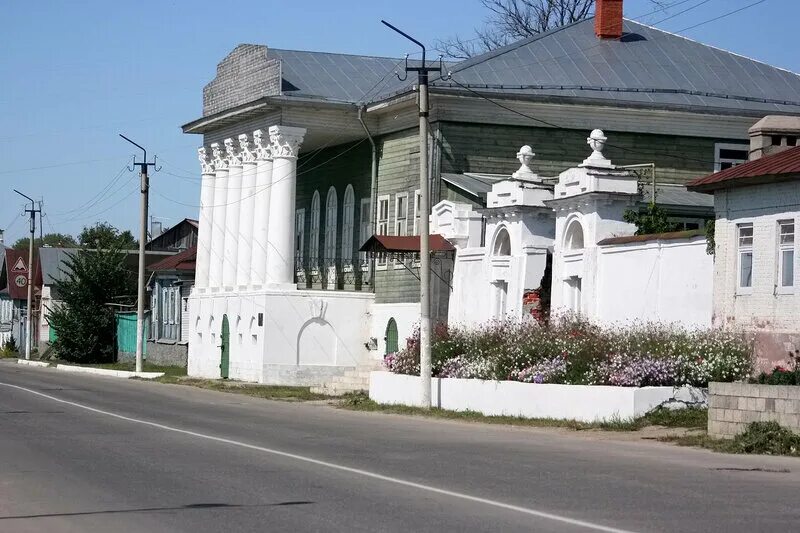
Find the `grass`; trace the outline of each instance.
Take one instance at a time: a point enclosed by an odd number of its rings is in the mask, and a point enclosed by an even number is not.
[[[0,359],[10,358],[14,358],[15,359],[19,358],[19,354],[18,353],[14,351],[4,350],[0,350]]]
[[[311,392],[309,387],[279,386],[252,384],[233,381],[192,378],[185,377],[185,368],[182,375],[174,375],[166,374],[162,377],[151,381],[162,383],[175,384],[189,386],[221,392],[240,394],[263,399],[287,401],[316,401],[330,399],[328,396]]]
[[[800,436],[774,422],[756,422],[748,425],[745,431],[732,439],[718,439],[710,437],[706,434],[662,437],[660,441],[673,443],[682,446],[700,447],[723,453],[740,454],[751,454],[800,456]]]
[[[537,427],[556,427],[577,430],[636,431],[648,426],[655,425],[674,428],[705,428],[707,424],[707,409],[693,408],[677,411],[659,408],[645,416],[634,420],[614,420],[602,422],[590,423],[559,419],[537,418],[527,418],[511,416],[487,416],[474,411],[453,411],[434,408],[427,410],[420,408],[401,405],[383,405],[370,400],[365,393],[353,393],[344,396],[339,406],[345,409],[407,415],[414,415],[433,418],[492,424]]]
[[[143,365],[143,372],[163,372],[167,376],[171,376],[175,377],[187,375],[187,370],[185,367],[177,366],[163,366],[152,364],[144,360]],[[120,361],[122,362],[88,365],[81,365],[84,366],[91,366],[97,368],[127,371],[135,371],[135,361]]]

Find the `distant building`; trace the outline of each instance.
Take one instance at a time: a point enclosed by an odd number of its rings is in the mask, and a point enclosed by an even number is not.
[[[0,317],[0,339],[7,339],[13,336],[21,353],[24,353],[27,340],[27,323],[28,319],[27,304],[28,250],[21,251],[10,248],[0,250],[3,256],[0,266]]]
[[[146,245],[146,250],[151,251],[160,251],[181,252],[197,246],[198,223],[196,220],[188,219],[184,219],[183,221],[153,237]]]

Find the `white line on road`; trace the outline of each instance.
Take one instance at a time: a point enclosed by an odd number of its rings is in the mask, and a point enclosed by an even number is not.
[[[56,402],[134,423],[230,445],[241,447],[353,474],[450,497],[486,505],[493,507],[512,511],[596,531],[600,531],[608,533],[633,533],[630,531],[615,528],[519,506],[414,482],[369,471],[337,464],[309,457],[229,439],[182,429],[154,422],[134,418],[99,409],[82,404],[65,400],[30,389],[16,385],[0,382],[0,385],[24,391]]]

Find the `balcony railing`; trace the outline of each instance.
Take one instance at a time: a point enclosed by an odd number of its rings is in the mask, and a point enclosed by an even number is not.
[[[369,259],[363,259],[358,257],[343,259],[304,258],[296,260],[295,281],[300,288],[333,290],[368,291],[372,289],[371,267]]]

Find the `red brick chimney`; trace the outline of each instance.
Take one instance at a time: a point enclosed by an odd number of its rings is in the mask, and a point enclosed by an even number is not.
[[[595,34],[600,39],[613,39],[617,40],[621,38],[623,30],[623,0],[596,0],[595,19]]]

